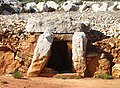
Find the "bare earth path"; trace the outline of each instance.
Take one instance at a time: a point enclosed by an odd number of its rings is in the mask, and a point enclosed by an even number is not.
[[[99,79],[90,78],[74,79],[64,79],[48,78],[39,77],[24,79],[15,79],[11,77],[0,76],[0,88],[120,88],[120,79],[105,80]],[[4,84],[1,82],[6,81],[8,82],[8,84]]]

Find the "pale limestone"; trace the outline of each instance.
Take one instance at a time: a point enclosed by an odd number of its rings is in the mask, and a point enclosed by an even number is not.
[[[114,1],[114,4],[108,8],[108,12],[109,11],[119,10],[117,8],[118,4],[117,0],[115,3]]]
[[[116,78],[120,78],[120,64],[115,64],[112,68],[112,76]]]
[[[44,67],[48,61],[50,55],[50,51],[53,40],[53,34],[49,32],[44,32],[43,34],[39,36],[36,46],[34,50],[34,54],[33,57],[32,62],[27,72],[27,76],[39,76],[39,75]]]
[[[78,73],[82,76],[84,77],[84,75],[86,68],[86,60],[85,56],[86,50],[87,39],[85,33],[83,32],[75,32],[72,39],[72,56],[73,66],[73,70]]]
[[[60,5],[53,1],[47,1],[46,3],[48,7],[49,8],[57,10],[59,6]]]
[[[94,12],[98,12],[100,7],[100,4],[93,4],[91,7],[91,8]]]
[[[77,7],[74,3],[70,1],[66,1],[66,3],[65,1],[61,7],[65,10],[63,11],[76,11]]]
[[[108,3],[103,2],[102,4],[104,5],[100,6],[99,11],[107,11],[108,5]]]
[[[84,4],[79,7],[79,11],[82,12],[86,10],[87,8],[87,4]]]
[[[43,12],[48,11],[48,7],[46,3],[44,2],[40,2],[36,5],[36,9],[37,8],[39,12]]]

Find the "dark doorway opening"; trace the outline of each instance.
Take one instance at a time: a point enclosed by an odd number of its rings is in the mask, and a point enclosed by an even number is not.
[[[72,72],[72,54],[71,56],[72,52],[72,49],[71,51],[67,48],[69,48],[67,44],[67,41],[54,41],[52,45],[51,52],[52,50],[51,54],[50,59],[49,59],[47,67],[54,69],[56,71],[58,71],[58,73],[67,73],[70,72],[68,73]]]

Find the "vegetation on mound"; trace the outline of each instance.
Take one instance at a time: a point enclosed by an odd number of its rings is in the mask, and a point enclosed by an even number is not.
[[[22,73],[18,72],[20,71],[16,71],[12,73],[12,76],[16,79],[21,79],[23,77]]]
[[[110,75],[106,74],[100,74],[96,77],[98,78],[105,79],[112,79],[114,78]]]

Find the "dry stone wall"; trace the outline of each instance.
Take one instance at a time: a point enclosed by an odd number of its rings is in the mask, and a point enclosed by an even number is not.
[[[0,67],[1,74],[0,75],[3,75],[11,73],[15,71],[19,71],[23,73],[25,76],[28,69],[29,65],[30,66],[33,55],[33,51],[35,47],[37,39],[37,37],[33,35],[26,34],[24,38],[25,39],[19,39],[16,37],[15,36],[17,35],[13,35],[9,38],[7,35],[9,34],[5,34],[3,35],[5,36],[1,35],[2,40],[0,40],[0,64],[1,62]]]
[[[39,37],[35,35],[38,33],[29,33],[25,32],[25,26],[26,26],[28,22],[28,18],[32,17],[37,18],[37,21],[38,19],[41,26],[38,28],[43,30],[47,29],[52,30],[59,35],[59,33],[64,33],[62,34],[68,33],[72,34],[73,33],[80,28],[91,29],[87,34],[88,42],[91,43],[95,42],[94,43],[93,45],[97,46],[97,52],[99,56],[99,57],[94,57],[94,60],[92,59],[90,57],[86,60],[89,62],[88,65],[92,64],[95,60],[96,62],[97,64],[93,67],[97,67],[97,70],[87,67],[87,69],[89,69],[94,70],[90,73],[93,75],[101,74],[104,69],[104,73],[112,74],[115,77],[119,77],[120,72],[119,71],[119,52],[120,54],[119,45],[120,36],[119,29],[120,18],[119,11],[111,12],[96,12],[98,13],[90,12],[82,12],[82,13],[77,11],[75,12],[64,12],[60,11],[62,12],[56,12],[46,13],[48,12],[39,13],[33,14],[35,13],[29,14],[21,14],[15,15],[17,14],[11,15],[0,15],[0,60],[0,65],[1,75],[10,73],[16,70],[26,74],[27,71],[32,59],[34,50],[38,38]],[[99,58],[103,52],[105,54],[105,58],[102,59]],[[84,21],[85,25],[84,26],[80,25],[76,25]],[[62,39],[66,38],[66,40],[68,36],[63,36],[57,39]],[[90,23],[90,26],[86,26],[89,25],[86,23]],[[101,40],[105,38],[109,38],[104,40]],[[11,64],[7,62],[10,60]],[[98,62],[96,59],[100,59]],[[68,32],[67,28],[68,29],[70,30]],[[107,37],[111,36],[110,37],[110,38]]]
[[[100,56],[107,59],[102,59],[100,60],[102,68],[99,69],[106,69],[106,72],[109,72],[114,76],[112,77],[120,78],[120,77],[119,73],[120,75],[119,64],[120,50],[120,39],[118,38],[111,38],[107,39],[100,41],[94,43],[93,46],[94,44],[97,49],[97,52],[101,54],[101,53],[104,55]],[[111,68],[110,72],[109,70],[109,68]],[[109,65],[106,65],[107,64]]]
[[[17,32],[17,31],[21,32],[22,31],[26,31],[27,27],[27,26],[25,30],[25,25],[27,25],[29,26],[32,25],[30,24],[35,25],[31,22],[37,20],[35,23],[36,23],[36,28],[37,29],[33,28],[35,32],[44,32],[44,30],[47,30],[52,31],[56,33],[74,33],[74,31],[80,31],[79,28],[81,28],[80,22],[81,23],[85,23],[87,25],[89,23],[90,23],[91,33],[92,40],[99,40],[105,38],[106,38],[106,36],[118,37],[120,33],[119,34],[120,26],[119,28],[120,18],[119,11],[113,12],[96,12],[98,13],[90,12],[82,12],[82,13],[77,11],[75,12],[64,12],[60,11],[62,12],[53,12],[49,13],[45,12],[41,13],[23,14],[13,15],[6,16],[5,14],[4,16],[2,15],[0,16],[1,20],[1,32],[8,31],[12,31]],[[29,20],[29,18],[32,18],[36,20]],[[90,28],[86,28],[84,29],[88,29]],[[29,29],[28,27],[29,31],[31,28]],[[33,30],[32,31],[33,33]]]
[[[78,11],[83,12],[87,11],[100,12],[111,11],[109,12],[114,11],[119,11],[120,9],[120,2],[116,1],[117,2],[110,2],[112,1],[106,2],[94,2],[90,1],[76,0],[70,0],[66,1],[60,4],[53,1],[40,2],[36,3],[37,2],[32,2],[24,3],[16,1],[12,2],[9,1],[7,2],[4,1],[4,4],[3,1],[1,5],[0,3],[0,14],[7,15],[18,13],[31,13],[46,12],[61,11],[61,10],[66,11]]]

